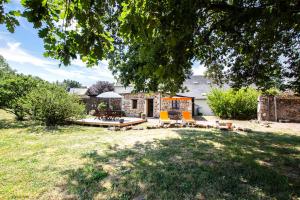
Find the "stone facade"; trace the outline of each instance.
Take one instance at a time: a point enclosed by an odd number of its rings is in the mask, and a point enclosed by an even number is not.
[[[147,99],[153,99],[153,117],[159,117],[160,109],[160,102],[161,94],[159,93],[129,93],[125,94],[120,94],[124,97],[122,103],[122,110],[125,111],[126,116],[139,117],[140,117],[140,114],[143,113],[147,114]],[[137,108],[133,108],[132,104],[132,100],[137,100]]]
[[[292,96],[260,96],[258,100],[258,120],[263,121],[271,121],[288,120],[292,122],[300,122],[300,97]]]
[[[175,111],[179,112],[186,111],[190,111],[192,114],[192,109],[193,105],[192,100],[186,101],[178,101],[179,107],[178,105],[178,109],[172,109],[172,101],[168,100],[162,100],[160,99],[166,95],[159,93],[127,93],[125,94],[120,94],[124,97],[122,103],[122,110],[126,112],[126,116],[130,116],[139,117],[141,113],[145,113],[147,115],[148,109],[147,111],[148,105],[147,100],[149,99],[153,99],[153,117],[158,118],[160,114],[160,111]],[[133,100],[137,100],[137,108],[133,108],[132,101]]]
[[[176,111],[181,113],[183,111],[188,111],[192,113],[192,102],[191,100],[185,101],[178,101],[179,105],[177,109],[173,109],[172,106],[172,101],[170,100],[163,100],[162,103],[161,110],[168,111]]]
[[[153,100],[153,117],[158,118],[160,114],[160,111],[175,111],[177,112],[188,111],[192,113],[193,104],[191,100],[187,101],[178,101],[178,108],[173,110],[172,105],[172,101],[168,100],[162,100],[160,99],[166,95],[159,93],[126,93],[121,95],[125,98],[121,99],[110,99],[110,104],[113,108],[113,110],[123,110],[126,116],[135,117],[140,117],[141,113],[145,113],[148,117],[148,106],[149,100]],[[100,102],[104,102],[108,104],[109,99],[100,99],[95,96],[88,96],[80,100],[85,104],[86,108],[86,112],[88,113],[92,110],[96,109]],[[132,101],[137,100],[137,107],[133,109]]]

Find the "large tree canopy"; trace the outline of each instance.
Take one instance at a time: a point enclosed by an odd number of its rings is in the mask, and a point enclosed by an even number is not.
[[[207,75],[211,77],[218,83],[229,82],[234,88],[254,84],[263,89],[267,89],[274,86],[291,88],[300,93],[300,0],[152,0],[103,0],[21,0],[25,9],[20,13],[29,21],[33,23],[35,28],[39,29],[39,35],[44,41],[46,51],[45,55],[58,59],[65,65],[70,64],[71,60],[79,56],[88,65],[94,65],[103,59],[110,59],[110,68],[124,85],[134,84],[136,90],[156,91],[160,90],[175,92],[181,89],[182,82],[191,74],[192,62],[198,60],[207,67]],[[6,23],[9,30],[13,31],[14,26],[18,25],[12,15],[18,15],[18,12],[4,11],[3,4],[7,2],[2,0],[0,7],[0,23]]]

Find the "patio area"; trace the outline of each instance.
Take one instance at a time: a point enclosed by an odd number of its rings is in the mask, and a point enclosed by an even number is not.
[[[136,118],[126,117],[122,117],[123,120],[124,118],[124,122],[122,123],[121,124],[120,120],[103,120],[95,118],[89,118],[78,120],[73,121],[74,124],[83,125],[99,126],[106,127],[123,127],[135,125],[140,124],[147,121],[146,119]]]

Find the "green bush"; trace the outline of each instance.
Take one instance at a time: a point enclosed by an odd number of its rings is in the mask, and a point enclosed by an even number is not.
[[[39,87],[40,84],[44,84],[44,81],[36,77],[29,76],[21,74],[8,73],[4,76],[0,78],[0,107],[1,109],[5,109],[10,112],[14,114],[15,114],[17,120],[23,120],[25,116],[25,113],[20,104],[19,100],[23,97],[27,95],[34,88]]]
[[[264,92],[265,95],[275,96],[280,94],[281,93],[280,90],[274,87],[271,88],[265,91]]]
[[[21,100],[23,108],[31,119],[45,123],[48,126],[52,126],[65,123],[69,119],[82,117],[84,113],[84,105],[80,104],[79,100],[76,96],[68,94],[62,87],[57,86],[53,84],[44,84],[43,86],[34,89],[29,93]]]
[[[229,90],[213,89],[208,96],[208,103],[214,114],[222,118],[227,119],[251,119],[256,117],[257,113],[257,100],[260,92],[253,88],[243,88],[238,90],[228,89]]]
[[[100,102],[98,106],[98,109],[101,111],[105,111],[107,108],[107,104],[104,102]]]

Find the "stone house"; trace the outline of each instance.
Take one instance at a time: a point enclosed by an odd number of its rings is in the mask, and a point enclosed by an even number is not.
[[[159,93],[132,93],[134,87],[128,86],[126,88],[119,84],[114,84],[115,92],[125,97],[122,99],[121,108],[125,112],[127,116],[140,116],[141,113],[145,113],[149,117],[159,117],[159,113],[164,110],[180,112],[183,111],[190,111],[194,115],[202,114],[205,115],[214,115],[207,102],[207,95],[213,87],[218,87],[215,85],[213,85],[209,79],[199,75],[195,76],[192,76],[183,83],[183,84],[189,91],[182,93],[177,93],[177,96],[186,97],[191,97],[191,100],[187,101],[166,101],[162,100],[162,98],[170,95]],[[71,88],[69,92],[79,96],[81,100],[86,106],[87,113],[91,110],[95,109],[101,101],[106,101],[100,99],[95,96],[87,96],[87,88]],[[120,101],[116,100],[114,107],[119,107],[116,105],[120,105]],[[226,89],[230,87],[225,85],[226,86],[222,87]]]
[[[200,75],[195,75],[186,80],[183,84],[189,91],[182,93],[176,93],[180,96],[192,97],[192,102],[188,103],[191,105],[185,105],[185,101],[179,102],[179,111],[186,109],[190,111],[195,115],[201,114],[206,115],[214,115],[207,102],[207,95],[213,87],[218,87],[212,84],[210,79],[204,77]],[[172,110],[172,102],[163,102],[160,100],[163,95],[159,93],[151,94],[150,96],[143,93],[132,94],[133,87],[129,86],[125,88],[121,85],[117,83],[114,87],[115,87],[115,92],[120,94],[124,96],[124,100],[123,105],[125,110],[132,115],[137,115],[140,113],[152,113],[146,109],[148,109],[148,105],[152,106],[152,100],[146,100],[149,99],[153,99],[153,108],[154,106],[153,116],[155,117],[159,116],[159,110],[167,109],[163,107],[168,106],[168,110]],[[131,106],[136,104],[136,101],[138,105],[136,110],[131,107]],[[176,107],[176,102],[173,102],[173,107]],[[226,84],[223,88],[230,88]]]
[[[171,101],[162,99],[162,98],[170,95],[159,93],[160,92],[154,93],[131,93],[131,88],[125,88],[121,86],[115,85],[115,92],[123,96],[122,103],[122,110],[125,112],[126,116],[139,117],[143,112],[148,117],[155,117],[155,118],[159,117],[161,111],[172,111],[180,113],[183,111],[188,111],[193,113],[193,98],[190,100],[181,101],[177,100]]]

